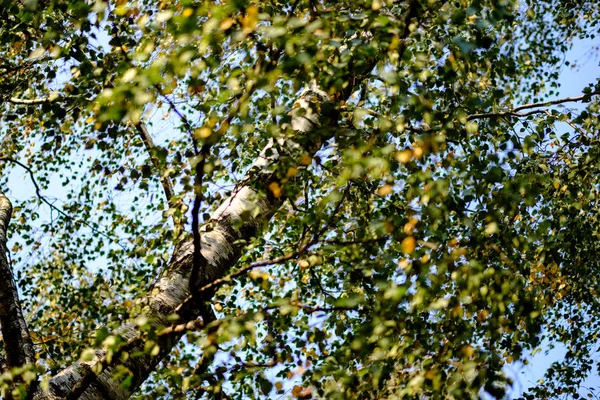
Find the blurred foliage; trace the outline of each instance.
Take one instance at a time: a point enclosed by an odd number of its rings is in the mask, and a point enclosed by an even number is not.
[[[82,352],[139,311],[136,299],[145,294],[185,233],[172,224],[171,215],[186,219],[193,196],[194,141],[213,144],[204,168],[202,220],[233,190],[269,139],[289,134],[282,126],[298,93],[313,80],[332,93],[346,86],[350,70],[375,56],[379,63],[340,109],[335,131],[315,155],[278,166],[286,177],[269,188],[274,196],[288,198],[260,237],[251,242],[237,267],[294,253],[310,237],[310,247],[298,258],[254,271],[219,289],[212,304],[219,320],[208,330],[191,331],[137,393],[137,398],[237,398],[441,398],[504,397],[512,384],[502,367],[524,361],[546,341],[569,351],[524,398],[579,397],[581,380],[597,369],[593,357],[598,345],[600,257],[599,189],[600,166],[598,82],[591,79],[578,108],[571,103],[533,107],[530,116],[506,113],[519,105],[557,97],[566,51],[579,39],[593,39],[600,31],[600,5],[594,1],[432,0],[409,3],[393,0],[296,0],[162,1],[0,0],[0,81],[1,185],[15,206],[9,245],[23,305],[45,376],[50,376],[78,359]],[[154,165],[133,125],[145,121],[156,143]],[[176,196],[168,205],[159,181],[161,174],[173,180]],[[29,174],[10,160],[18,160],[31,170],[41,191],[35,193]],[[411,5],[415,10],[408,26],[404,17]],[[369,40],[356,39],[369,31]]]

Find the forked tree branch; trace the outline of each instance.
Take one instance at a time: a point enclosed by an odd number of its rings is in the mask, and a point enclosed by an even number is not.
[[[173,256],[153,288],[141,301],[146,305],[144,313],[152,327],[158,331],[171,325],[169,316],[191,295],[190,288],[200,288],[225,276],[240,258],[247,243],[258,235],[263,227],[281,206],[284,199],[269,195],[269,186],[278,176],[273,167],[285,158],[296,159],[303,154],[314,155],[322,143],[332,138],[336,130],[339,117],[339,104],[347,99],[353,91],[378,63],[383,53],[375,53],[371,57],[356,60],[351,71],[342,77],[349,83],[343,88],[327,87],[328,92],[323,90],[316,81],[300,94],[289,114],[290,119],[289,128],[296,133],[288,138],[282,137],[268,144],[254,163],[242,185],[213,212],[210,224],[201,228],[201,244],[202,264],[196,277],[192,275],[194,244],[191,238],[183,240],[176,248]],[[184,332],[175,332],[155,337],[154,343],[158,351],[151,354],[146,353],[142,342],[132,347],[131,352],[139,355],[118,361],[131,372],[130,385],[122,385],[113,365],[103,369],[81,393],[80,399],[126,399],[134,392],[178,342]],[[102,369],[101,361],[107,354],[108,348],[96,348],[94,360],[78,362],[55,375],[48,382],[49,389],[47,393],[35,392],[34,399],[56,399],[66,397],[77,383],[87,375],[86,371]],[[126,340],[139,336],[137,324],[125,323],[114,332]],[[419,1],[413,0],[408,3],[403,23],[407,25],[417,17],[416,9],[420,7]],[[178,312],[182,321],[193,321],[199,312],[193,305]],[[359,40],[368,41],[368,37],[352,40],[352,45]]]

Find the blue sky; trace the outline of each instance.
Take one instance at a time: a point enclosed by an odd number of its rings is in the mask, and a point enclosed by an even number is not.
[[[600,78],[600,40],[577,41],[572,49],[564,58],[572,63],[572,67],[565,67],[561,73],[559,80],[561,84],[559,98],[581,96],[584,88]],[[511,398],[517,398],[529,388],[535,385],[539,379],[543,378],[545,372],[552,363],[561,359],[567,351],[562,345],[550,350],[548,342],[544,342],[541,347],[541,351],[530,357],[529,365],[517,363],[505,366],[505,372],[515,380],[511,393]],[[595,370],[585,382],[584,386],[600,389],[600,378]],[[578,103],[569,103],[565,105],[573,110],[581,109],[582,105]],[[557,127],[563,131],[572,131],[569,126],[564,123]],[[579,393],[586,398],[589,391],[582,389]],[[599,354],[595,359],[600,359]]]
[[[600,78],[599,53],[600,41],[581,41],[576,43],[574,47],[567,55],[566,59],[575,64],[575,68],[565,67],[559,80],[561,85],[559,98],[581,95],[584,87]],[[538,380],[542,378],[547,368],[555,361],[560,360],[565,353],[565,349],[560,346],[550,350],[548,343],[543,343],[541,351],[531,357],[528,365],[516,363],[506,366],[506,372],[516,381],[510,396],[517,399],[526,389],[535,385]],[[17,167],[13,170],[9,182],[9,196],[22,199],[29,198],[34,194],[34,188],[26,172]],[[60,185],[55,185],[52,190],[44,193],[51,201],[54,197],[64,198],[64,191]],[[594,373],[584,384],[588,387],[600,387],[600,378]],[[164,122],[157,118],[153,131],[160,131],[165,132],[166,127]],[[45,214],[50,212],[47,206],[43,205],[40,212]],[[567,106],[578,109],[578,104],[572,103]],[[585,396],[587,392],[582,389],[581,394]],[[570,130],[566,125],[560,129]],[[60,201],[56,205],[60,207]]]

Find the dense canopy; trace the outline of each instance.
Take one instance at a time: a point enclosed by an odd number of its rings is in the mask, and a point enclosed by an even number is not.
[[[149,1],[103,0],[0,0],[0,319],[0,396],[14,399],[247,398],[504,398],[512,389],[505,365],[522,362],[548,346],[564,346],[567,354],[522,396],[529,398],[592,395],[580,382],[594,372],[600,316],[600,162],[599,77],[582,77],[583,93],[561,98],[559,71],[573,66],[565,54],[580,40],[592,41],[600,31],[600,2],[579,0],[291,0]]]

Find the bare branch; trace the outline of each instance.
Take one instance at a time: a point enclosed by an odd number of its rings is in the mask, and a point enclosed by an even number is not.
[[[571,97],[560,99],[553,100],[542,102],[528,104],[516,107],[513,111],[516,112],[521,111],[527,109],[536,108],[551,105],[555,105],[570,102],[576,102],[581,101],[592,96],[600,94],[600,90],[589,94],[584,95],[576,97]]]
[[[548,106],[561,104],[569,102],[578,102],[599,94],[600,94],[600,91],[596,91],[582,96],[565,98],[542,102],[526,104],[521,106],[516,107],[510,110],[497,112],[483,113],[474,114],[467,117],[469,121],[477,119],[492,118],[497,118],[510,116],[519,117],[524,117],[539,113],[545,113],[547,110],[533,110],[522,114],[520,111]]]
[[[20,64],[16,65],[11,65],[7,63],[0,64],[0,70],[4,74],[9,74],[13,72],[30,69],[31,68],[38,63],[45,62],[53,60],[53,58],[49,57],[41,57],[39,58],[31,59],[27,61],[24,61]]]
[[[49,98],[51,97],[42,98],[26,99],[22,99],[14,97],[11,97],[11,98],[7,100],[11,103],[19,105],[35,105],[46,104],[51,102],[54,101]]]
[[[158,159],[154,153],[156,148],[151,136],[147,129],[146,125],[142,122],[139,122],[134,125],[150,157],[152,163],[155,168],[160,175],[159,177],[164,191],[167,202],[170,203],[172,197],[175,195],[171,180],[162,170],[160,163]]]
[[[68,96],[62,95],[57,92],[51,92],[48,97],[44,97],[29,99],[24,99],[13,97],[7,99],[8,102],[17,105],[21,105],[30,106],[46,104],[69,99],[82,99],[91,103],[92,99],[88,98],[73,96]]]
[[[7,161],[15,164],[26,170],[28,173],[34,186],[36,194],[39,200],[46,204],[53,210],[57,212],[62,215],[69,220],[77,222],[89,228],[94,232],[98,234],[108,238],[112,240],[116,238],[104,232],[97,227],[83,220],[77,219],[70,216],[62,210],[50,202],[41,192],[41,190],[35,178],[33,171],[28,166],[17,160],[9,157],[0,157],[0,161]],[[123,246],[117,241],[116,243],[123,248]]]

